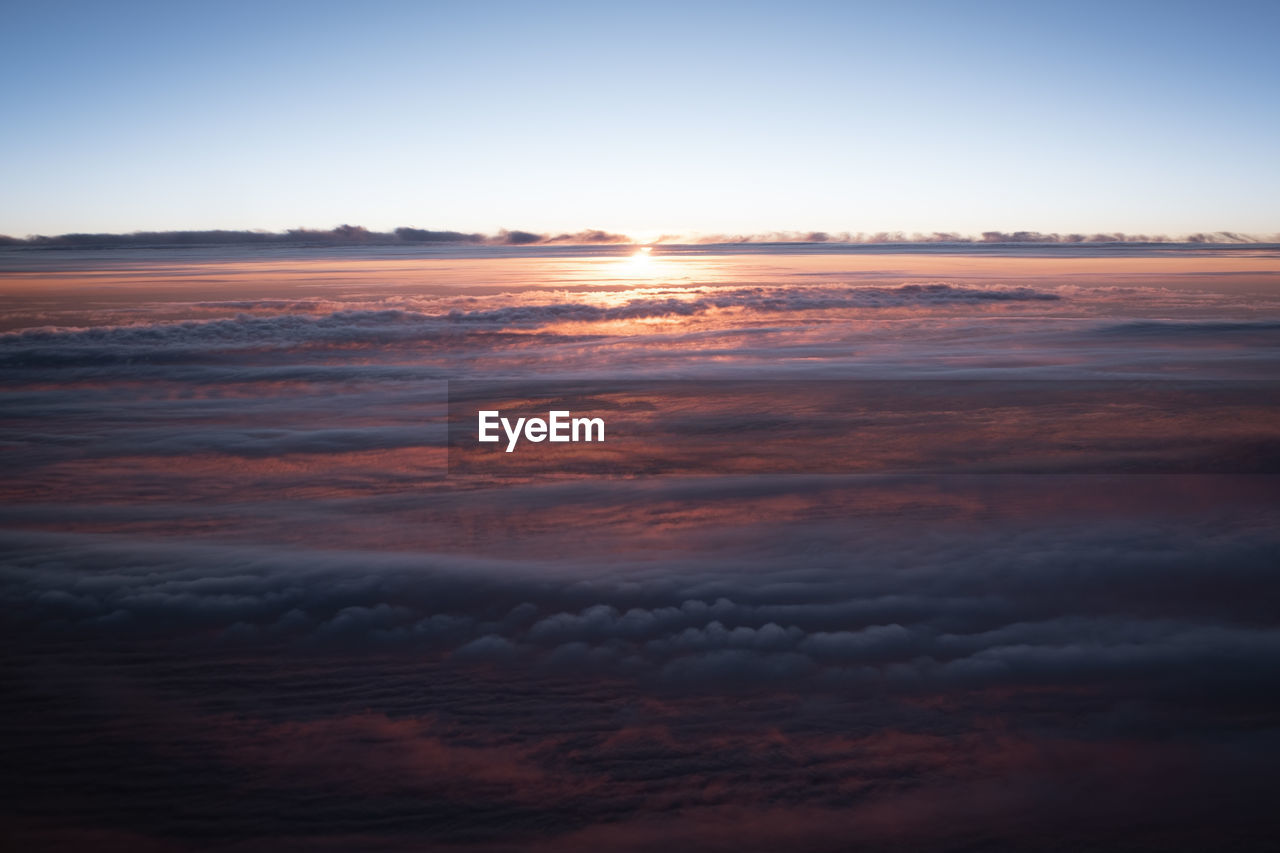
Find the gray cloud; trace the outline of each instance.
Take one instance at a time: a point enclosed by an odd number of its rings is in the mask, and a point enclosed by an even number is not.
[[[1035,561],[996,557],[991,537],[895,545],[891,536],[872,538],[857,555],[858,572],[847,569],[853,554],[840,548],[816,557],[810,569],[786,569],[772,557],[743,574],[718,567],[726,560],[743,566],[743,556],[718,555],[714,562],[673,562],[641,583],[633,565],[522,567],[459,557],[259,550],[232,547],[128,544],[112,538],[8,536],[2,590],[17,644],[52,636],[125,637],[163,634],[179,644],[203,644],[220,637],[241,642],[430,647],[456,662],[562,666],[570,659],[627,660],[634,674],[714,685],[719,667],[729,682],[748,682],[754,664],[766,682],[786,668],[791,679],[878,670],[884,684],[945,689],[950,685],[1149,681],[1182,691],[1233,680],[1267,691],[1280,686],[1256,674],[1280,669],[1280,628],[1257,624],[1248,608],[1233,616],[1234,589],[1252,588],[1254,600],[1270,600],[1276,541],[1263,531],[1215,537],[1200,529],[1164,530],[1159,541],[1118,529],[1112,532],[1024,531],[1017,552],[1041,554]],[[1203,595],[1204,565],[1218,566],[1213,580],[1221,596]],[[786,539],[797,549],[816,535],[812,530]],[[909,598],[893,592],[904,579],[915,589]],[[568,585],[555,579],[567,573],[579,580]]]
[[[634,243],[627,235],[592,229],[566,233],[544,233],[504,229],[493,235],[403,226],[388,232],[371,231],[362,226],[344,224],[330,229],[296,228],[281,232],[212,229],[208,230],[146,231],[127,233],[71,233],[51,236],[33,235],[24,238],[0,235],[0,247],[88,249],[223,246],[288,246],[322,248],[341,246],[454,245],[502,245],[513,246],[555,244],[580,245]],[[713,234],[663,235],[658,243],[714,244],[787,243],[908,244],[954,243],[959,244],[1056,244],[1067,245],[1121,243],[1132,244],[1267,244],[1280,242],[1280,234],[1248,234],[1228,231],[1202,232],[1181,235],[1108,233],[1046,233],[1035,231],[986,231],[977,236],[951,232],[872,232],[777,231],[748,234]]]
[[[371,231],[362,226],[342,225],[329,229],[296,228],[282,232],[223,230],[142,231],[124,234],[104,233],[72,233],[54,236],[36,235],[22,238],[0,235],[0,246],[50,249],[155,248],[215,246],[289,246],[323,248],[342,246],[451,245],[513,245],[558,244],[585,245],[632,242],[627,236],[594,229],[588,229],[573,233],[546,234],[523,231],[501,231],[493,235],[411,227],[399,227],[389,232]]]

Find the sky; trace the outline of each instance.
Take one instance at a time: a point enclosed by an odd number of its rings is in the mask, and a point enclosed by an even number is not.
[[[84,231],[325,227],[347,222],[378,229],[406,226],[492,232],[504,227],[556,232],[598,228],[641,236],[799,231],[1004,231],[1178,233],[1224,230],[1270,235],[1280,230],[1280,53],[1274,50],[1280,7],[1274,3],[1140,3],[460,3],[21,3],[5,1],[0,36],[0,233],[18,236]]]

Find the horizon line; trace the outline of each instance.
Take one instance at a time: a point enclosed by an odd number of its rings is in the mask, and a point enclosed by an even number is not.
[[[976,235],[942,231],[926,232],[881,231],[869,232],[779,231],[749,233],[673,233],[642,240],[626,234],[594,229],[560,233],[502,229],[493,234],[401,227],[383,232],[346,224],[327,229],[295,228],[282,231],[217,229],[140,230],[129,232],[70,232],[58,235],[0,236],[0,248],[155,248],[189,246],[288,245],[307,247],[421,245],[526,246],[551,245],[625,245],[834,244],[1038,244],[1079,245],[1083,244],[1260,245],[1280,244],[1280,232],[1268,235],[1226,231],[1205,231],[1176,235],[1115,232],[1077,233],[1026,231],[984,231]]]

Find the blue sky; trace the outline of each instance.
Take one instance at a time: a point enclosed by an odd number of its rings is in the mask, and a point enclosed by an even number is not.
[[[1204,230],[1280,232],[1280,50],[1280,3],[1079,3],[1059,5],[998,3],[86,3],[5,3],[1,31],[0,234],[150,229],[327,227],[343,222],[472,230],[601,228],[645,235],[670,232],[1018,230],[1177,233]]]

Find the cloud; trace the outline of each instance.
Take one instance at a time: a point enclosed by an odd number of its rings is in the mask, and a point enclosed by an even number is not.
[[[544,235],[519,230],[511,231],[503,230],[498,233],[495,238],[496,242],[508,245],[526,245],[540,243],[545,240]]]
[[[424,245],[438,244],[453,245],[497,244],[502,245],[563,244],[578,245],[633,242],[627,236],[589,228],[575,233],[546,234],[515,230],[488,235],[450,230],[435,230],[404,226],[388,232],[372,231],[362,226],[344,224],[330,229],[296,228],[281,232],[215,229],[210,230],[144,231],[123,234],[109,233],[71,233],[53,236],[37,235],[22,238],[0,235],[0,246],[13,247],[86,249],[212,246],[285,246],[308,247]]]
[[[561,243],[576,245],[601,244],[629,244],[635,242],[625,234],[614,233],[593,229],[589,229],[572,233],[564,233],[553,236],[546,237],[543,242],[554,244]]]
[[[32,329],[0,335],[0,360],[13,366],[70,365],[110,360],[145,361],[197,359],[224,349],[289,344],[390,344],[431,339],[458,327],[480,326],[505,327],[536,326],[562,322],[589,322],[686,317],[718,309],[776,313],[819,310],[992,303],[1058,301],[1060,295],[1024,287],[975,287],[935,283],[880,287],[770,287],[709,289],[690,298],[675,297],[635,298],[616,306],[576,302],[520,304],[489,309],[455,310],[436,315],[399,309],[338,311],[323,316],[295,313],[265,317],[246,314],[229,319],[157,323],[83,329]],[[229,303],[226,307],[241,305],[274,309],[286,307],[271,299],[265,303]]]
[[[886,536],[865,542],[856,576],[840,568],[801,570],[793,560],[769,559],[742,574],[720,568],[721,561],[670,562],[643,584],[622,579],[636,569],[619,567],[512,565],[499,561],[368,553],[352,558],[336,553],[154,544],[143,547],[95,537],[7,536],[6,605],[15,614],[11,642],[43,641],[40,637],[141,637],[163,634],[179,645],[204,644],[222,638],[240,643],[436,649],[443,661],[555,666],[571,656],[629,660],[632,672],[689,685],[749,682],[753,670],[768,684],[784,669],[805,680],[877,669],[883,684],[943,690],[959,685],[1160,683],[1179,692],[1207,685],[1276,689],[1253,678],[1280,662],[1279,629],[1229,618],[1232,597],[1197,594],[1202,565],[1218,565],[1214,583],[1226,590],[1249,584],[1265,600],[1275,539],[1258,531],[1218,539],[1193,529],[1146,542],[1121,527],[1110,533],[1028,531],[1020,535],[1019,552],[1042,555],[1024,566],[1012,557],[994,560],[989,536],[906,545]],[[786,547],[801,548],[815,533],[776,531]],[[838,546],[822,559],[840,561],[850,556]],[[904,559],[911,568],[900,579],[890,567]],[[910,582],[912,596],[897,594],[899,582]],[[1097,568],[1070,570],[1082,558]],[[577,582],[557,581],[567,571]]]
[[[0,717],[22,783],[8,797],[24,816],[232,845],[312,848],[297,826],[362,849],[447,844],[565,849],[637,837],[685,841],[725,836],[743,849],[765,849],[786,837],[795,849],[824,849],[840,832],[945,850],[963,824],[993,848],[1022,849],[1045,833],[1103,844],[1127,838],[1135,814],[1160,827],[1175,813],[1196,847],[1225,816],[1247,828],[1264,819],[1256,794],[1275,782],[1273,728],[1258,722],[1280,697],[1280,628],[1275,621],[1277,529],[1273,491],[1253,478],[981,478],[956,480],[814,476],[484,484],[461,490],[420,483],[355,499],[272,499],[255,488],[201,503],[162,485],[131,505],[123,482],[101,506],[77,490],[75,520],[97,532],[68,532],[67,503],[6,509],[0,539],[0,602],[10,684]],[[731,807],[746,808],[739,832],[721,824]],[[57,834],[37,824],[27,827],[35,847]],[[643,829],[657,814],[669,818],[663,833]],[[176,802],[189,804],[178,822],[163,817]],[[333,475],[318,469],[301,482],[321,485]],[[1063,796],[1075,804],[1059,832]]]
[[[1065,245],[1118,243],[1125,244],[1237,244],[1259,243],[1268,244],[1280,242],[1280,234],[1247,234],[1236,232],[1199,232],[1185,235],[1109,233],[1060,233],[1023,230],[1019,231],[985,231],[976,236],[954,232],[912,232],[892,231],[870,232],[813,232],[779,231],[742,234],[720,233],[664,237],[663,242],[684,242],[704,244],[739,244],[744,243],[785,244],[789,243],[910,244],[954,243],[959,244],[1059,244]]]
[[[5,532],[0,536],[0,600],[9,616],[1,630],[10,660],[27,661],[0,711],[25,783],[10,795],[28,817],[74,813],[80,823],[287,848],[299,819],[312,831],[370,845],[472,844],[571,849],[607,838],[728,839],[748,850],[788,837],[797,849],[822,849],[841,832],[944,850],[964,824],[996,848],[1017,849],[1058,825],[1062,796],[1076,804],[1055,838],[1122,840],[1107,802],[1165,826],[1171,809],[1199,841],[1226,816],[1250,827],[1266,813],[1252,795],[1274,782],[1274,731],[1246,721],[1280,698],[1280,629],[1268,604],[1276,598],[1274,502],[1234,495],[1219,515],[1192,511],[1204,489],[1191,490],[1160,513],[1120,498],[1121,513],[1025,515],[1029,495],[1088,503],[1109,492],[1085,481],[1043,481],[1019,493],[1002,477],[951,485],[886,480],[874,495],[866,478],[785,480],[734,478],[668,483],[573,483],[408,494],[360,508],[368,532],[332,548],[192,538]],[[434,533],[430,550],[390,550],[385,536],[406,521],[446,514],[484,530],[487,544],[460,552]],[[294,500],[275,507],[275,529],[296,529],[323,506]],[[958,507],[982,495],[991,503],[950,518],[924,497],[949,488]],[[156,821],[165,804],[187,799],[191,783],[201,791],[178,825]],[[806,496],[824,511],[789,514],[751,503],[774,495],[782,508]],[[626,531],[638,514],[656,535],[661,553]],[[856,507],[883,505],[898,488],[904,510],[869,517]],[[739,833],[721,824],[729,807],[748,808]],[[642,827],[658,813],[678,821],[652,837]],[[545,533],[530,510],[535,506],[549,513]],[[663,528],[664,513],[691,526]],[[506,542],[505,557],[479,557]],[[745,503],[737,515],[712,514]]]
[[[89,249],[218,246],[284,246],[307,247],[422,245],[505,245],[510,246],[555,245],[630,244],[636,241],[627,235],[589,228],[575,232],[549,233],[504,229],[493,235],[402,226],[387,232],[372,231],[362,226],[345,224],[329,229],[297,228],[279,232],[256,230],[205,230],[141,231],[129,233],[71,233],[51,236],[33,235],[23,238],[0,235],[0,247]],[[781,243],[906,244],[954,243],[967,244],[1165,244],[1268,244],[1280,242],[1280,234],[1249,234],[1228,231],[1200,232],[1182,235],[1107,233],[1044,233],[1036,231],[986,231],[977,236],[951,232],[869,232],[775,231],[743,234],[726,233],[663,235],[654,242],[684,244],[777,244]]]
[[[1130,337],[1142,339],[1152,339],[1165,338],[1173,340],[1184,340],[1202,338],[1219,345],[1226,339],[1244,335],[1256,334],[1268,341],[1276,341],[1275,333],[1280,332],[1280,322],[1268,320],[1201,320],[1173,321],[1142,320],[1100,325],[1096,330],[1098,335]]]
[[[1030,377],[1128,378],[1100,411],[1128,411],[1177,387],[1150,379],[1195,377],[1221,403],[1266,406],[1252,385],[1218,380],[1275,375],[1265,298],[1155,287],[1066,285],[1042,278],[919,280],[880,270],[872,276],[788,277],[760,286],[711,280],[624,288],[519,282],[444,294],[369,285],[181,292],[174,301],[58,311],[0,339],[6,474],[0,481],[0,620],[5,829],[24,848],[424,849],[789,849],[1028,850],[1051,843],[1075,849],[1265,848],[1274,836],[1280,641],[1276,483],[1265,475],[882,476],[835,473],[845,464],[958,439],[956,424],[1001,424],[989,396],[911,385],[945,410],[906,434],[907,385],[878,383],[897,406],[866,407],[859,427],[880,432],[809,474],[450,479],[441,471],[446,379],[572,378],[606,392],[625,378],[706,376],[780,380],[799,397],[812,378]],[[1248,419],[1185,403],[1146,407],[1126,450],[1145,454],[1159,438],[1195,455],[1219,435],[1240,436]],[[691,394],[681,429],[775,426],[797,410],[764,398],[745,414],[719,412]],[[1059,429],[1085,408],[1062,406],[1047,426]],[[1013,402],[1050,383],[1007,384]],[[1011,424],[991,444],[1009,451]]]
[[[407,243],[467,243],[471,244],[485,242],[486,238],[480,234],[451,231],[435,231],[424,229],[404,227],[399,227],[393,233],[398,239]]]

